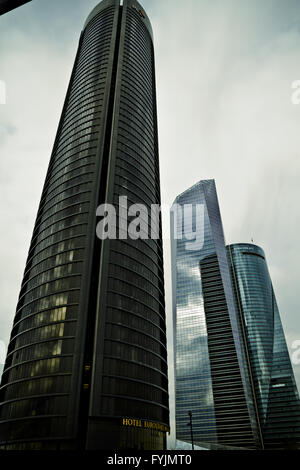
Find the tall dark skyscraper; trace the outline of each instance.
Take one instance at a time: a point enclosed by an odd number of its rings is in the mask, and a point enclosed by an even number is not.
[[[238,314],[235,306],[234,295],[226,253],[222,224],[214,180],[204,180],[196,184],[177,197],[174,203],[171,220],[173,305],[176,403],[176,436],[178,440],[191,442],[191,431],[187,424],[191,410],[194,442],[200,445],[204,443],[239,447],[258,448],[260,444],[252,386],[246,359],[246,353]]]
[[[276,300],[264,252],[261,248],[253,244],[232,244],[227,247],[229,261],[237,302],[237,306],[244,324],[251,367],[255,389],[256,400],[259,413],[259,424],[263,436],[264,446],[267,449],[300,448],[300,401]]]
[[[160,194],[154,56],[151,24],[141,5],[136,0],[103,0],[92,12],[84,25],[56,137],[34,229],[9,345],[0,391],[0,449],[126,449],[164,449],[169,422],[166,335],[161,219],[157,227],[158,239],[100,239],[96,237],[96,208],[103,203],[119,204],[119,196],[126,196],[129,204],[160,204]]]

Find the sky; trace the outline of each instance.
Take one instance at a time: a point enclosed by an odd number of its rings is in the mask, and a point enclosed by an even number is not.
[[[177,195],[201,179],[215,178],[227,244],[253,241],[264,249],[269,267],[289,349],[293,354],[292,343],[300,340],[299,288],[300,270],[300,251],[298,247],[300,216],[298,204],[300,200],[300,104],[292,104],[292,83],[300,78],[300,4],[297,0],[154,0],[143,0],[143,5],[153,25],[155,47],[162,202],[171,205]],[[0,277],[0,361],[8,341],[42,188],[83,23],[98,0],[35,0],[0,18],[0,80],[6,84],[6,104],[0,104],[0,208],[1,212]],[[164,235],[166,296],[169,331],[171,324],[171,292],[169,222],[165,216],[163,223]],[[298,386],[300,390],[300,364],[293,364]],[[172,338],[169,333],[169,355],[172,355]],[[171,405],[174,397],[171,384]]]

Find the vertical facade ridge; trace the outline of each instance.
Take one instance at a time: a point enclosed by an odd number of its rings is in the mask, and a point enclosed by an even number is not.
[[[91,395],[92,385],[94,381],[94,359],[95,337],[96,326],[99,320],[99,296],[101,296],[101,284],[99,276],[101,276],[101,265],[103,242],[94,236],[93,249],[93,258],[89,275],[88,297],[88,307],[84,353],[84,368],[88,368],[83,373],[82,388],[79,415],[81,418],[79,423],[80,437],[79,441],[82,448],[85,448],[87,444],[88,424],[92,399]],[[118,70],[118,64],[120,44],[120,33],[122,17],[122,8],[118,6],[118,2],[112,1],[111,3],[114,7],[114,23],[111,49],[112,51],[110,78],[107,84],[108,88],[107,95],[107,111],[104,131],[100,134],[100,144],[98,150],[100,162],[98,180],[96,187],[97,199],[97,203],[93,214],[91,214],[93,221],[92,226],[95,235],[95,220],[96,208],[107,201],[107,188],[109,177],[109,169],[111,156],[111,142],[114,130],[113,127],[113,118],[116,99],[116,82]],[[84,388],[86,384],[91,384],[87,389]],[[106,5],[102,5],[102,11]],[[107,7],[109,6],[109,2],[107,2]]]

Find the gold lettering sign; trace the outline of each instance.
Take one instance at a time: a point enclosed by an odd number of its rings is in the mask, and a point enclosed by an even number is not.
[[[156,430],[162,432],[170,432],[170,428],[167,426],[163,424],[151,421],[143,420],[132,418],[123,418],[122,421],[122,426],[135,427],[147,429],[151,429]]]

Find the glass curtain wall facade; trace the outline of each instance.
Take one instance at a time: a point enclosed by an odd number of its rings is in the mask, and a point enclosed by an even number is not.
[[[92,12],[84,25],[56,137],[34,229],[12,331],[0,389],[0,443],[2,449],[110,449],[127,448],[164,449],[169,422],[166,337],[161,219],[158,226],[159,239],[137,239],[99,240],[96,236],[96,208],[103,203],[119,204],[119,196],[127,196],[129,204],[160,204],[160,194],[154,56],[151,24],[141,5],[136,0],[103,0]]]
[[[260,444],[253,394],[244,348],[244,343],[236,310],[225,246],[223,231],[214,180],[205,180],[198,183],[177,197],[172,208],[171,217],[173,308],[174,345],[176,404],[176,438],[183,441],[191,441],[191,432],[187,424],[189,420],[189,411],[192,412],[193,435],[195,443],[208,443],[240,447],[258,448]],[[193,234],[199,236],[192,242]]]
[[[227,250],[233,282],[236,294],[237,304],[245,328],[253,378],[255,386],[256,400],[259,411],[260,426],[263,434],[264,446],[267,449],[300,448],[300,402],[297,388],[281,322],[278,308],[264,252],[261,248],[254,244],[240,244],[228,245]]]

